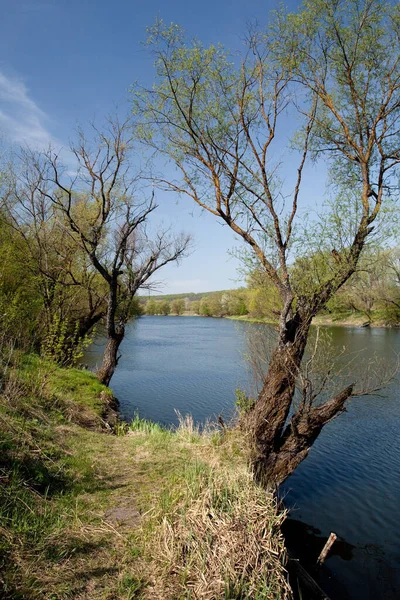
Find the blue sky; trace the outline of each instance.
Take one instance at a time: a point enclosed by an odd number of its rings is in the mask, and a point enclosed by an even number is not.
[[[79,0],[2,0],[0,28],[0,138],[19,144],[26,143],[37,146],[47,145],[50,140],[57,146],[66,146],[73,137],[76,126],[118,111],[125,114],[129,109],[128,89],[136,79],[150,85],[153,79],[152,60],[141,43],[146,37],[145,27],[153,24],[157,16],[181,24],[191,36],[196,36],[206,43],[221,42],[228,47],[237,48],[247,23],[256,19],[262,24],[266,23],[269,10],[277,7],[277,2],[254,0],[207,0],[200,2],[177,0]],[[206,291],[240,286],[237,260],[230,257],[228,251],[239,244],[230,230],[220,224],[210,215],[203,214],[187,201],[179,201],[171,195],[159,195],[159,218],[178,229],[193,233],[195,251],[178,267],[167,267],[159,278],[165,281],[162,292]],[[286,4],[293,10],[297,2],[292,0]]]

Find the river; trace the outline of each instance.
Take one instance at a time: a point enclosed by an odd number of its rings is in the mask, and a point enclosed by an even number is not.
[[[400,597],[400,538],[398,522],[398,511],[400,507],[400,404],[399,381],[397,377],[380,393],[351,400],[347,411],[327,425],[311,450],[308,457],[282,487],[285,503],[291,510],[291,534],[300,551],[309,548],[310,552],[317,552],[331,531],[335,532],[339,537],[320,575],[321,584],[333,600],[393,600]],[[137,411],[140,416],[167,424],[176,424],[175,408],[182,413],[191,413],[196,421],[203,422],[220,414],[227,420],[234,413],[235,388],[251,389],[252,379],[246,359],[248,328],[254,325],[222,319],[191,317],[148,317],[130,323],[121,350],[122,355],[111,385],[121,404],[121,416],[129,420]],[[332,346],[339,352],[346,348],[345,355],[352,357],[351,373],[359,374],[374,354],[393,364],[396,354],[400,352],[400,330],[331,327]],[[100,360],[103,341],[100,335],[85,356],[85,361],[93,369]]]

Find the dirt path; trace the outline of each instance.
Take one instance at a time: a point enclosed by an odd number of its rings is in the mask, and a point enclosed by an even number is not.
[[[71,439],[71,445],[78,458],[84,455],[92,470],[90,481],[76,497],[76,512],[72,520],[72,527],[54,539],[53,547],[60,555],[65,554],[65,559],[46,565],[40,575],[43,587],[48,591],[55,589],[43,597],[50,600],[72,599],[81,600],[109,600],[139,598],[143,583],[140,566],[141,549],[139,545],[143,499],[139,502],[138,498],[147,486],[147,476],[143,464],[147,452],[130,438],[88,432]]]

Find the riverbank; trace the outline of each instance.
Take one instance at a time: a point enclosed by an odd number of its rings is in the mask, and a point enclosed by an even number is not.
[[[390,320],[386,314],[381,311],[373,311],[369,317],[362,313],[356,312],[321,314],[312,319],[314,325],[330,327],[332,326],[349,327],[384,327],[391,328],[400,326],[396,321]],[[187,311],[179,315],[175,314],[163,315],[154,315],[158,316],[187,317],[218,318],[222,318],[249,323],[261,323],[273,325],[278,325],[276,320],[260,317],[253,317],[246,315],[217,316],[209,315],[198,315]]]
[[[377,311],[368,319],[365,314],[359,313],[348,313],[322,314],[315,317],[312,321],[313,325],[330,327],[334,326],[347,327],[399,327],[398,323],[389,321],[383,316],[381,312]],[[233,320],[251,323],[262,323],[274,325],[277,325],[277,322],[270,319],[262,318],[253,318],[246,315],[242,315],[240,316],[227,316],[226,318]]]
[[[335,574],[344,591],[337,593],[324,581],[319,583],[332,599],[341,600],[347,597],[357,600],[369,598],[397,600],[399,585],[399,540],[396,534],[398,510],[400,499],[400,471],[399,448],[394,442],[400,417],[399,388],[397,379],[381,393],[352,400],[343,415],[328,424],[306,459],[282,488],[286,506],[292,510],[291,518],[301,521],[315,536],[319,551],[332,530],[349,545],[345,547],[337,541],[324,566]],[[121,403],[121,413],[130,420],[136,412],[150,419],[172,425],[176,423],[174,408],[190,412],[197,422],[203,422],[210,416],[221,413],[225,421],[229,421],[235,399],[235,388],[245,390],[252,395],[247,359],[248,324],[226,319],[158,317],[147,316],[129,324],[121,358],[112,385]],[[351,360],[351,373],[359,376],[375,364],[379,372],[384,363],[394,366],[400,350],[400,331],[395,328],[349,328],[337,326],[328,329],[332,354],[340,357],[344,347]],[[93,369],[101,360],[104,338],[99,337],[83,360]]]
[[[110,599],[243,598],[291,598],[284,569],[285,553],[280,527],[284,515],[278,512],[274,498],[255,485],[247,468],[239,432],[210,427],[201,433],[189,418],[180,419],[180,426],[173,431],[136,417],[130,425],[116,421],[115,406],[111,391],[100,385],[92,373],[75,369],[61,369],[32,356],[14,356],[9,364],[3,368],[3,390],[0,403],[1,476],[0,507],[0,584],[2,598],[60,599]]]

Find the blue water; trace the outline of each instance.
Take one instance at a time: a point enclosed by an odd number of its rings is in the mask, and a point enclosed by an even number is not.
[[[286,505],[292,508],[292,517],[317,529],[323,537],[334,531],[343,542],[346,552],[333,551],[326,561],[327,570],[344,586],[339,593],[325,581],[333,599],[388,600],[400,598],[400,535],[398,521],[398,511],[400,507],[400,396],[397,378],[379,394],[353,399],[346,412],[327,425],[306,459],[282,487]],[[251,389],[251,377],[246,359],[247,348],[246,339],[250,325],[222,319],[187,317],[144,317],[129,325],[121,350],[122,356],[111,385],[121,404],[121,415],[129,420],[137,411],[142,416],[164,423],[176,423],[175,408],[183,413],[190,412],[197,422],[221,414],[227,419],[234,413],[235,388]],[[400,349],[400,332],[396,330],[344,328],[330,328],[333,346],[339,351],[345,346],[347,354],[353,357],[350,375],[356,377],[368,369],[369,359],[375,355],[393,364]],[[84,359],[93,369],[100,360],[103,341],[100,337]],[[382,373],[385,367],[374,362],[372,369]]]
[[[207,418],[217,416],[220,412],[225,419],[233,415],[236,388],[247,388],[250,381],[248,369],[243,356],[244,349],[243,336],[246,328],[236,328],[230,320],[194,317],[145,316],[127,326],[126,336],[121,346],[121,357],[111,385],[116,397],[121,401],[121,417],[130,420],[137,411],[142,416],[166,424],[177,423],[175,409],[183,413],[191,413],[196,421],[203,421]],[[100,361],[104,340],[100,337],[85,355],[85,361],[93,369]]]

